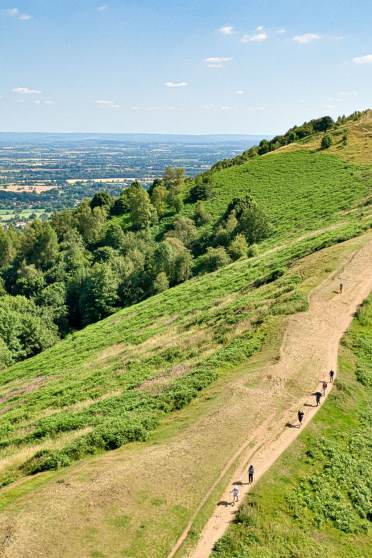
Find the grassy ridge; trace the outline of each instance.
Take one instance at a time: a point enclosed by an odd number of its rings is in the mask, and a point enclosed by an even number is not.
[[[282,236],[292,232],[304,231],[324,226],[339,219],[340,212],[352,209],[360,200],[368,195],[372,179],[368,169],[342,161],[338,156],[322,152],[299,151],[292,153],[273,153],[268,156],[258,157],[244,164],[213,173],[212,177],[213,195],[205,204],[207,211],[216,219],[221,215],[232,198],[239,197],[251,192],[259,204],[268,212],[276,233],[273,237]]]
[[[312,423],[295,443],[279,460],[248,497],[238,515],[235,523],[217,544],[212,556],[216,558],[285,558],[290,557],[365,558],[370,552],[369,532],[371,523],[372,466],[370,442],[372,431],[372,298],[361,309],[350,330],[344,338],[340,356],[340,368],[335,389]]]

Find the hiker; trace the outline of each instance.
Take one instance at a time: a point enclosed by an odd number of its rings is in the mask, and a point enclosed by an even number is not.
[[[317,391],[315,394],[316,402],[316,406],[319,406],[322,394],[320,393],[322,392]]]
[[[330,384],[331,383],[333,383],[333,381],[335,373],[332,368],[329,373]]]
[[[301,427],[302,421],[304,417],[304,412],[303,410],[299,410],[298,413],[299,427]]]
[[[254,469],[253,465],[251,464],[248,469],[248,483],[251,484],[253,483]]]
[[[322,384],[323,394],[324,398],[326,396],[326,392],[328,385],[326,381],[323,381]]]
[[[339,289],[339,293],[342,294],[343,290],[343,284],[344,283],[340,282]]]
[[[239,502],[239,498],[240,492],[239,487],[235,485],[232,490],[231,492],[233,496],[233,499],[232,504],[234,507],[235,503],[235,502]]]

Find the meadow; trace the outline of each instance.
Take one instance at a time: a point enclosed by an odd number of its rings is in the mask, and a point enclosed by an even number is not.
[[[344,337],[339,357],[339,369],[335,387],[326,403],[309,426],[262,479],[246,500],[237,515],[236,520],[227,533],[217,544],[212,556],[216,558],[282,558],[290,556],[339,558],[365,558],[370,553],[370,538],[372,474],[370,442],[372,431],[371,403],[372,347],[372,299],[370,298],[359,310],[350,330]]]

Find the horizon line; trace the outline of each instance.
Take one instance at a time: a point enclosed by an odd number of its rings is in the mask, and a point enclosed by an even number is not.
[[[260,136],[271,136],[276,134],[272,132],[268,133],[262,133],[224,132],[219,132],[215,133],[211,132],[205,132],[201,133],[195,132],[112,132],[108,131],[104,132],[92,131],[8,131],[0,130],[0,134],[38,134],[42,135],[51,134],[59,135],[70,134],[101,135],[157,135],[180,136]]]

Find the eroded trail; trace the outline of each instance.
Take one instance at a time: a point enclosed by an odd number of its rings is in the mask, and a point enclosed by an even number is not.
[[[305,313],[295,315],[289,319],[285,338],[281,350],[280,360],[267,371],[267,386],[263,386],[262,391],[266,394],[263,403],[267,419],[254,434],[255,443],[245,443],[231,461],[235,462],[239,456],[239,465],[234,472],[220,501],[206,525],[194,550],[189,554],[189,558],[207,558],[212,550],[214,545],[234,518],[237,508],[230,505],[232,499],[231,490],[234,482],[240,484],[240,499],[252,488],[248,485],[247,472],[248,465],[252,462],[255,468],[255,482],[266,471],[297,436],[300,432],[295,414],[300,407],[305,409],[304,425],[312,419],[317,410],[312,393],[321,389],[321,380],[328,380],[327,372],[332,368],[336,370],[338,349],[340,339],[348,327],[357,308],[372,290],[372,241],[353,254],[342,268],[312,293],[309,310]],[[279,409],[271,405],[269,393],[284,388],[288,391],[287,405]],[[186,529],[168,557],[172,558],[187,536]],[[304,395],[298,396],[298,384],[302,384]],[[342,295],[338,292],[341,281],[343,285]],[[328,384],[328,393],[332,386]]]

